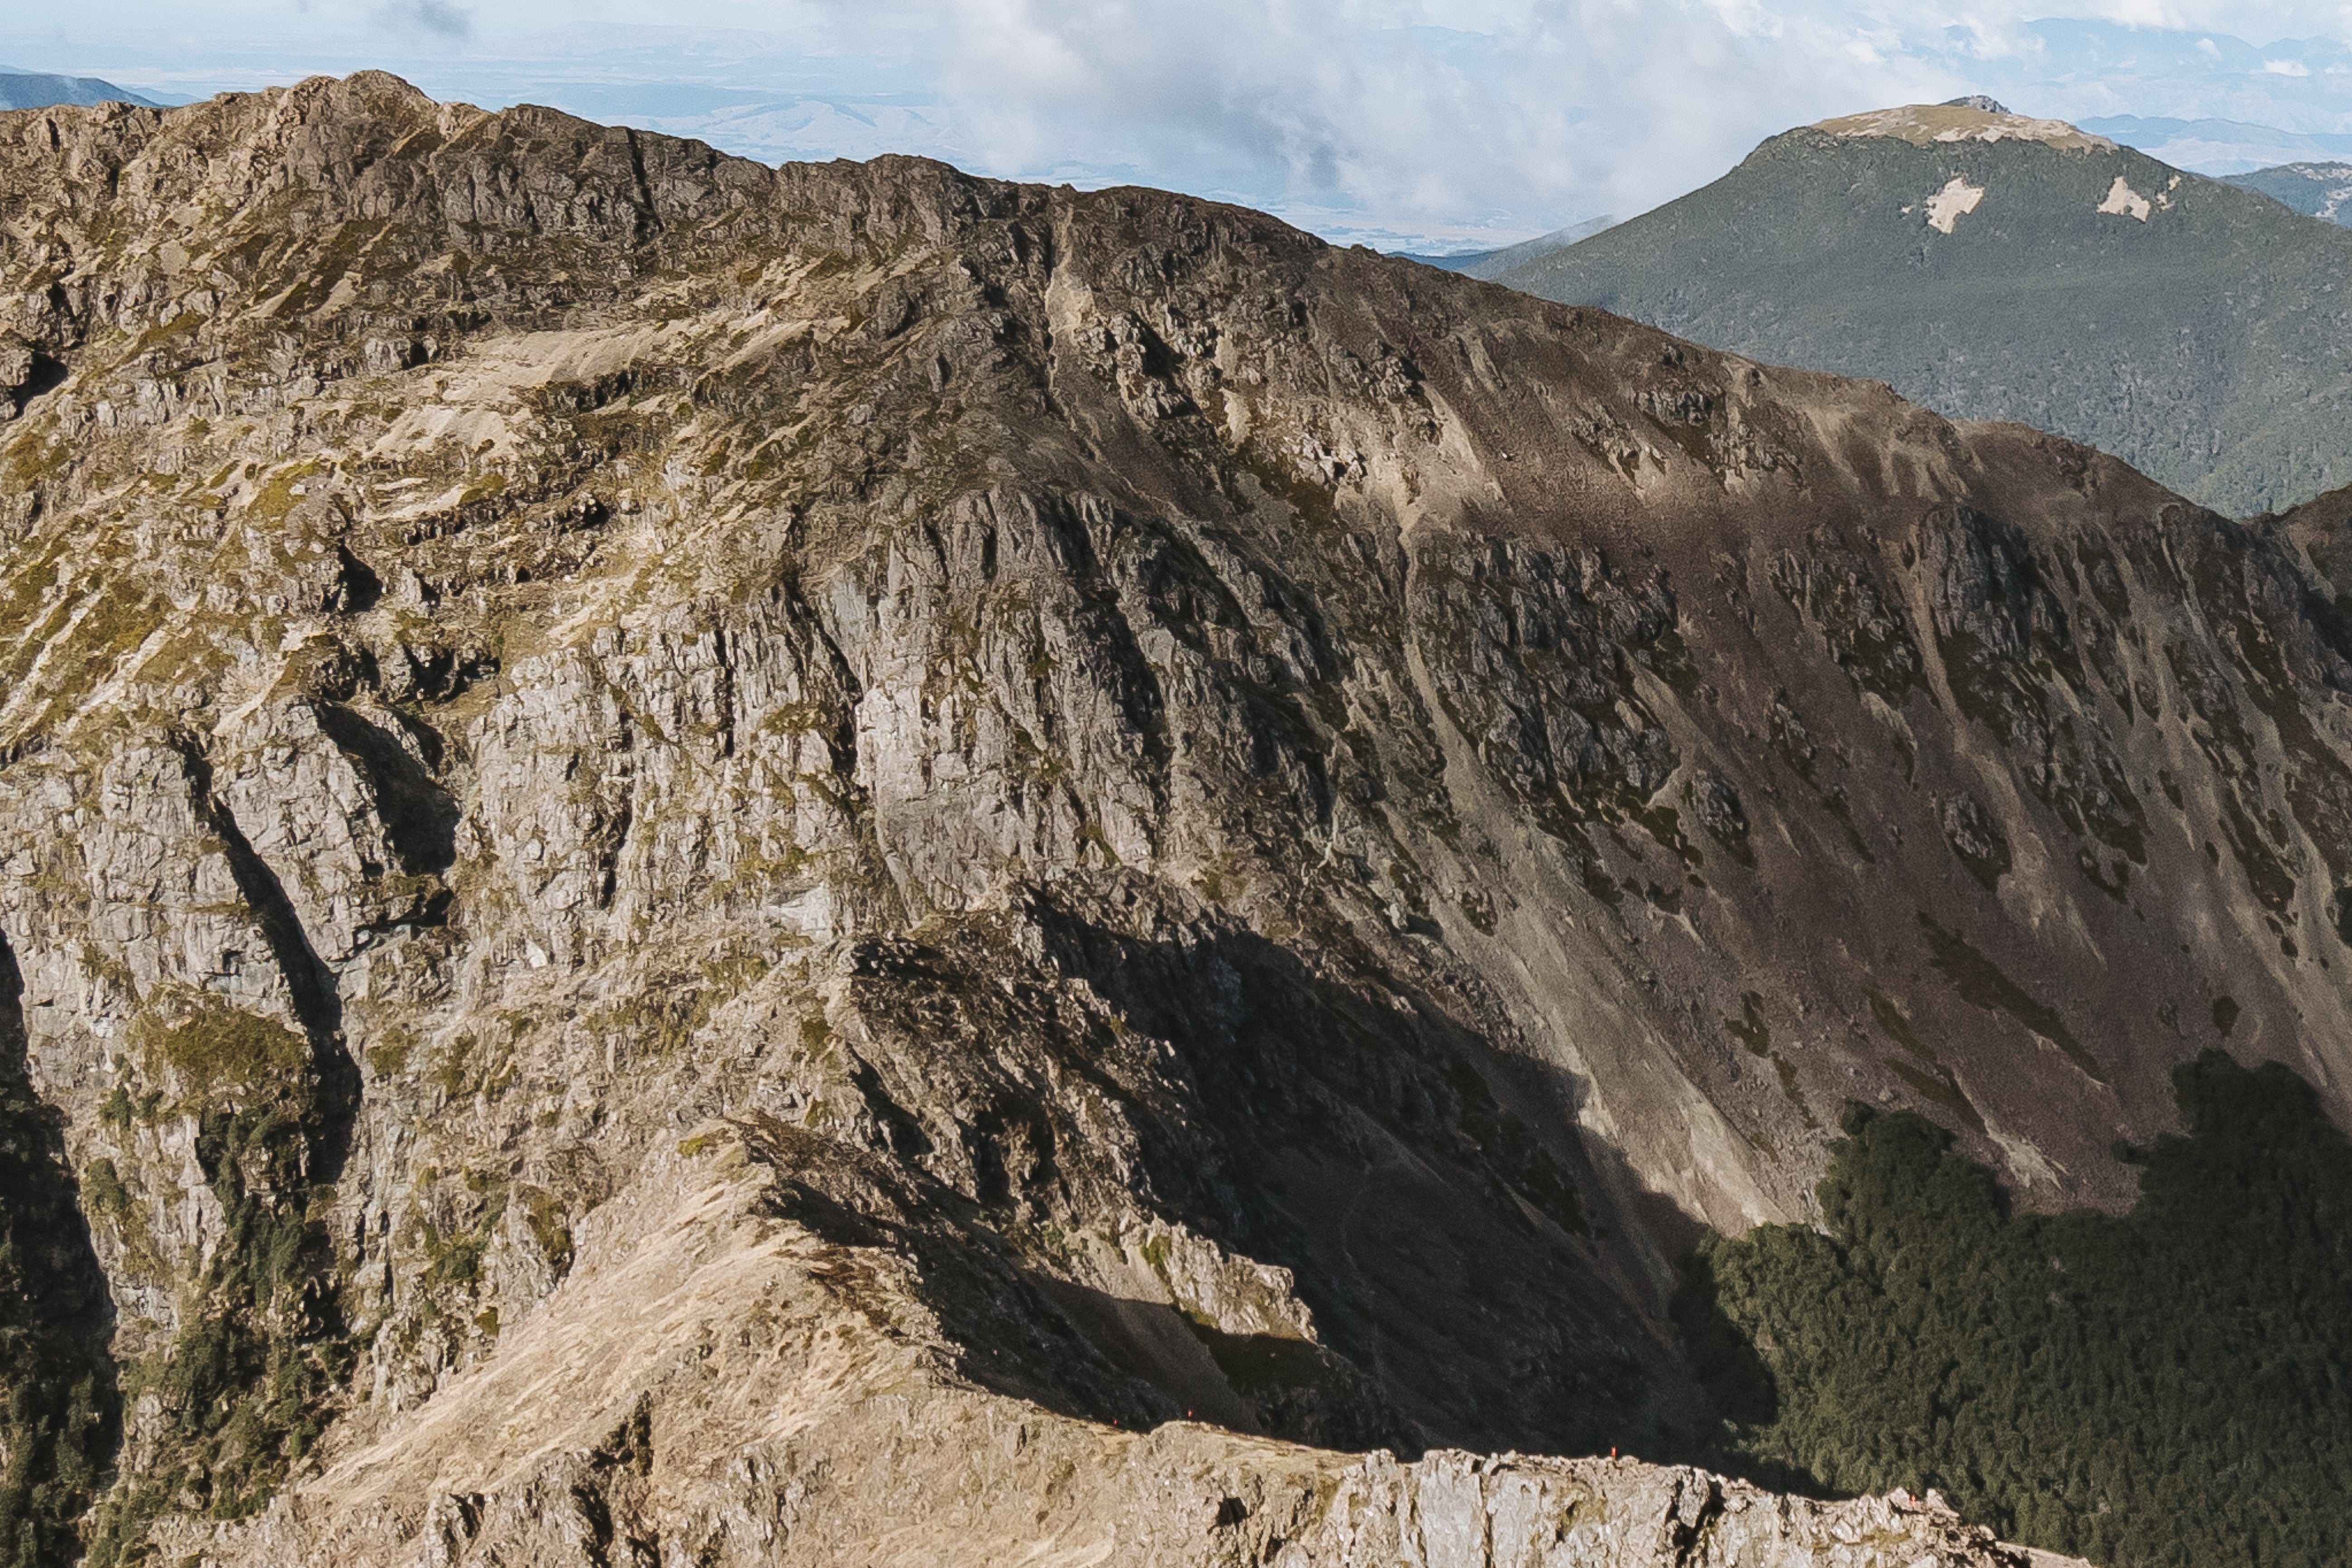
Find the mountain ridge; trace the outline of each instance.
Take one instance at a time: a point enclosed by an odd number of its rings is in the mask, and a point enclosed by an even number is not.
[[[2344,633],[2292,530],[2231,523],[2089,448],[2015,426],[1951,424],[1872,384],[1775,368],[1162,193],[1019,187],[907,159],[774,169],[529,108],[488,115],[365,76],[170,110],[54,110],[0,120],[0,186],[23,221],[2,240],[0,889],[6,1037],[78,1216],[46,1239],[108,1280],[108,1342],[55,1348],[58,1442],[87,1446],[95,1548],[258,1560],[593,1561],[628,1550],[731,1562],[932,1555],[1153,1537],[1178,1561],[1373,1563],[1444,1540],[1473,1563],[1567,1540],[1606,1561],[2018,1559],[1908,1497],[1819,1506],[1648,1463],[1462,1458],[1475,1451],[1680,1453],[1707,1426],[1667,1314],[1677,1256],[1700,1231],[1810,1218],[1843,1100],[1919,1109],[2039,1207],[2129,1205],[2137,1177],[2113,1149],[2174,1126],[2170,1069],[2211,1044],[2297,1066],[2341,1121],[2340,889],[2352,885]],[[74,1372],[121,1394],[115,1445],[76,1413]],[[522,1396],[565,1416],[544,1438],[501,1424]]]

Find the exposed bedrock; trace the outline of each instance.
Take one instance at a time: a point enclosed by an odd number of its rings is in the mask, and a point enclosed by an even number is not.
[[[62,368],[0,432],[0,928],[21,977],[26,1095],[79,1187],[121,1418],[79,1427],[95,1541],[234,1561],[786,1561],[841,1554],[856,1518],[904,1517],[909,1562],[968,1528],[1003,1544],[1200,1527],[1168,1561],[1370,1561],[1523,1562],[1591,1527],[1580,1561],[1915,1562],[1960,1527],[1929,1510],[1784,1502],[1684,1471],[1453,1452],[1666,1455],[1705,1418],[1664,1317],[1674,1259],[1700,1229],[1804,1216],[1844,1100],[1916,1107],[2039,1205],[2129,1199],[2112,1146],[2169,1125],[2169,1068],[2210,1044],[2294,1065],[2341,1111],[2352,813],[2342,695],[2352,668],[2316,524],[2227,522],[2089,450],[2015,427],[1954,426],[1867,384],[1764,367],[1174,196],[1002,185],[908,159],[772,169],[530,109],[489,116],[364,76],[163,111],[113,107],[0,115],[0,338]]]

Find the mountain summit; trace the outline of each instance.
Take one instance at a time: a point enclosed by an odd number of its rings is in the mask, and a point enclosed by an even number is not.
[[[2077,150],[2116,150],[2115,142],[2082,132],[2067,122],[2015,115],[1989,97],[1979,95],[1936,105],[1913,105],[1818,121],[1812,129],[1840,137],[1887,137],[1923,146],[1974,142],[2025,141]]]
[[[1958,418],[2018,420],[2108,449],[2191,498],[2238,515],[2281,509],[2352,479],[2352,332],[2341,280],[2352,268],[2352,232],[2303,219],[2270,200],[2180,171],[2069,125],[1965,102],[1903,107],[1826,121],[1770,139],[1723,179],[1675,202],[1503,274],[1497,280],[1557,301],[1599,305],[1735,353],[1888,381],[1900,393]]]

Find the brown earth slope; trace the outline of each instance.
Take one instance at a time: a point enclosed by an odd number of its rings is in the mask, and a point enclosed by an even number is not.
[[[1932,1510],[1773,1500],[1684,1470],[1460,1457],[1448,1449],[1664,1453],[1703,1419],[1663,1317],[1674,1255],[1697,1229],[1804,1215],[1843,1101],[1916,1105],[2041,1205],[2129,1197],[2110,1146],[2169,1124],[2168,1068],[2213,1042],[2305,1072],[2341,1112],[2352,823],[2344,632],[2285,534],[2203,512],[2097,453],[2013,426],[1953,426],[1870,384],[1768,368],[1177,196],[1009,186],[908,159],[774,169],[529,108],[487,115],[368,76],[160,111],[112,107],[0,116],[0,1060],[42,1179],[58,1280],[104,1272],[107,1343],[42,1341],[100,1475],[92,1540],[231,1561],[948,1561],[1150,1541],[1166,1561],[1840,1561],[1993,1560]]]

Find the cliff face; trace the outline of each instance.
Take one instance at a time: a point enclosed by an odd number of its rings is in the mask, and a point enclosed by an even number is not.
[[[1871,385],[1752,365],[1625,322],[1314,241],[1256,215],[1148,192],[1051,192],[899,160],[775,170],[530,109],[489,116],[363,76],[163,112],[113,107],[0,116],[0,1004],[11,1095],[51,1300],[110,1296],[110,1322],[38,1341],[42,1381],[4,1440],[65,1478],[22,1505],[66,1538],[82,1503],[100,1561],[140,1542],[221,1562],[916,1561],[1148,1539],[1171,1561],[1993,1562],[1997,1549],[1923,1504],[1800,1505],[1685,1471],[1450,1452],[1664,1453],[1704,1419],[1663,1319],[1673,1257],[1697,1229],[1801,1216],[1843,1100],[1916,1105],[2004,1167],[2029,1205],[2129,1196],[2109,1147],[2168,1124],[2170,1067],[2219,1038],[2341,1092],[2352,832],[2342,628],[2292,530],[2228,523],[2093,452],[2017,427],[1952,426]]]

